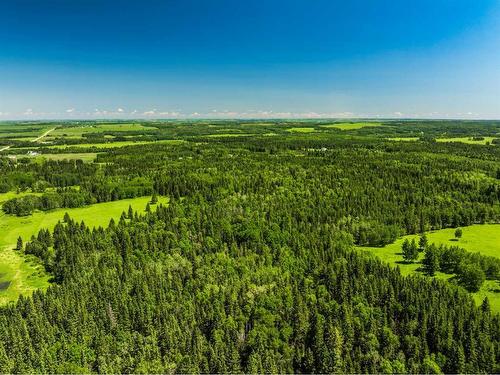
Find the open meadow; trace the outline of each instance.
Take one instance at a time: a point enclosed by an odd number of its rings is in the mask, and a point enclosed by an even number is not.
[[[458,239],[454,236],[455,228],[450,228],[428,232],[425,232],[429,242],[437,245],[458,246],[470,252],[477,252],[483,255],[495,257],[500,259],[500,224],[481,224],[462,227],[462,237]],[[402,245],[405,240],[414,240],[418,242],[420,235],[409,235],[398,239],[393,243],[380,247],[358,247],[359,250],[366,251],[376,256],[395,267],[399,268],[402,274],[407,275],[418,274],[422,274],[422,261],[424,254],[420,254],[417,260],[411,264],[404,261],[402,251]],[[500,282],[497,280],[487,280],[478,292],[473,293],[476,302],[479,306],[487,296],[494,311],[500,313]],[[452,276],[438,272],[435,277],[446,280]]]
[[[331,124],[321,125],[319,126],[326,128],[330,128],[342,130],[355,130],[364,128],[369,127],[377,127],[382,125],[381,123],[373,122],[354,122],[350,123],[346,122],[344,123],[335,123]]]
[[[29,216],[21,217],[10,215],[0,214],[0,230],[2,234],[0,241],[0,305],[17,300],[20,294],[28,295],[37,289],[46,289],[49,284],[50,275],[44,269],[36,257],[29,255],[24,255],[15,250],[17,238],[21,237],[24,241],[29,241],[32,235],[37,235],[40,229],[52,229],[59,221],[63,221],[64,215],[67,211],[71,218],[79,222],[83,221],[88,227],[106,227],[112,217],[116,222],[122,213],[127,211],[130,205],[135,211],[143,212],[151,197],[138,198],[102,203],[80,208],[58,209],[46,212],[36,212]],[[0,202],[14,198],[17,194],[8,193],[0,195]],[[168,202],[167,198],[160,197],[159,202],[164,204]]]

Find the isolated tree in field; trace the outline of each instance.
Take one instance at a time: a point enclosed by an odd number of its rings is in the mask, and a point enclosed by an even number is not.
[[[460,228],[458,228],[456,229],[454,234],[456,239],[460,239],[462,236],[462,229]]]
[[[410,244],[411,249],[411,253],[413,257],[412,261],[413,260],[416,260],[418,257],[418,253],[419,253],[417,244],[415,240],[416,239],[412,239],[412,240]]]
[[[157,192],[153,193],[150,203],[152,204],[156,204],[158,202],[158,198],[156,193]]]
[[[479,291],[481,287],[485,280],[485,274],[479,266],[475,264],[467,264],[462,266],[458,276],[461,285],[470,292],[475,292]]]
[[[402,254],[405,261],[409,261],[410,255],[410,243],[408,239],[405,239],[402,245]]]
[[[433,244],[426,248],[424,257],[423,262],[422,260],[424,270],[428,275],[432,276],[436,275],[435,274],[439,269],[439,257],[437,253],[437,249],[435,245]]]
[[[426,234],[425,236],[425,233],[421,235],[419,239],[419,252],[422,252],[426,250],[428,244],[428,240]]]
[[[407,262],[411,263],[411,262],[415,261],[418,257],[418,249],[416,243],[414,239],[410,242],[408,239],[405,239],[402,246],[403,259]]]
[[[22,250],[23,248],[23,242],[21,237],[19,236],[17,240],[16,250]]]

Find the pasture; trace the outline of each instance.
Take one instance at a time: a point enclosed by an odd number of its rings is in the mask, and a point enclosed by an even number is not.
[[[419,137],[397,137],[393,138],[387,138],[388,140],[395,141],[407,141],[405,142],[414,141],[418,141],[419,139]]]
[[[237,137],[246,137],[251,136],[254,134],[238,133],[221,133],[219,134],[211,134],[206,136],[206,137],[213,138],[220,138]]]
[[[108,124],[87,125],[81,126],[63,126],[58,128],[50,134],[53,137],[81,138],[86,134],[109,132],[125,132],[138,131],[145,132],[159,130],[155,127],[151,126],[145,126],[141,124],[137,123],[133,123],[115,124],[112,123]]]
[[[48,154],[41,154],[36,156],[32,156],[25,154],[19,154],[15,156],[19,159],[22,158],[33,158],[38,162],[42,162],[45,160],[54,160],[58,161],[63,160],[81,160],[85,162],[92,162],[97,158],[97,153],[70,153]]]
[[[74,220],[83,221],[90,227],[107,226],[111,218],[118,220],[123,212],[128,210],[129,205],[139,212],[143,212],[151,197],[141,197],[137,198],[96,204],[86,207],[70,209],[60,209],[44,212],[35,212],[32,216],[20,217],[0,213],[0,230],[2,234],[0,241],[0,305],[16,300],[20,294],[30,294],[37,289],[46,289],[49,285],[50,276],[34,257],[25,255],[14,250],[17,239],[20,235],[24,242],[29,241],[32,235],[36,235],[42,228],[53,228],[58,221],[62,221],[66,211]],[[11,192],[0,195],[2,201],[15,197]],[[159,197],[159,203],[166,204],[169,200],[164,197]]]
[[[128,146],[132,146],[150,144],[154,143],[169,144],[175,145],[183,143],[187,141],[181,140],[161,140],[157,141],[119,141],[115,142],[95,143],[70,144],[54,145],[47,146],[43,148],[44,150],[49,149],[79,149],[77,148],[86,149],[106,149],[119,148]],[[20,147],[18,148],[11,148],[10,151],[30,150],[37,147]]]
[[[12,139],[14,138],[24,140],[30,140],[39,136],[54,127],[50,125],[44,124],[28,124],[20,123],[18,124],[0,124],[0,138],[8,138]]]
[[[293,127],[295,128],[291,128],[287,129],[288,132],[293,133],[311,133],[316,131],[314,128],[310,127]]]
[[[484,137],[480,137],[484,139],[476,140],[472,137],[463,137],[441,138],[437,138],[436,141],[438,142],[451,143],[456,142],[460,143],[473,144],[482,145],[491,144],[492,140],[497,138],[498,139],[500,137],[496,137],[486,136]]]
[[[449,246],[459,246],[470,252],[478,252],[484,255],[500,258],[500,224],[486,224],[482,225],[474,225],[461,228],[463,232],[462,238],[457,240],[454,236],[455,228],[450,228],[428,232],[426,234],[430,243],[441,244]],[[424,255],[420,253],[417,262],[408,264],[403,261],[401,249],[404,240],[406,239],[418,241],[419,235],[409,235],[401,238],[390,244],[383,247],[358,247],[358,249],[366,251],[399,268],[403,275],[422,274],[419,270],[421,266],[420,262]],[[494,311],[500,312],[500,286],[498,281],[491,280],[487,280],[483,285],[480,291],[473,294],[474,298],[479,305],[487,295]],[[436,278],[448,279],[452,276],[441,273],[437,273]]]
[[[355,130],[367,127],[375,127],[382,126],[382,124],[381,123],[371,122],[360,122],[350,123],[346,122],[344,123],[335,123],[331,124],[321,125],[319,126],[326,128],[333,128],[343,130]]]

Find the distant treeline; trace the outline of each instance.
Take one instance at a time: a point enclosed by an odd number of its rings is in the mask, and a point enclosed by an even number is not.
[[[391,142],[369,139],[352,139],[335,138],[321,133],[256,139],[221,138],[200,144],[187,143],[182,145],[153,144],[113,150],[97,156],[97,164],[72,161],[57,161],[16,163],[4,159],[0,160],[1,183],[12,189],[42,191],[48,187],[59,188],[78,185],[80,196],[69,199],[47,197],[45,204],[34,198],[9,203],[8,213],[26,214],[35,209],[49,209],[53,207],[70,207],[81,202],[103,202],[157,193],[175,197],[186,197],[198,194],[206,195],[212,199],[220,199],[236,194],[271,196],[280,193],[280,200],[269,204],[286,205],[296,220],[308,220],[312,223],[325,221],[352,234],[356,244],[380,246],[392,242],[400,235],[418,233],[428,230],[500,221],[500,170],[494,160],[500,160],[500,149],[462,144]]]

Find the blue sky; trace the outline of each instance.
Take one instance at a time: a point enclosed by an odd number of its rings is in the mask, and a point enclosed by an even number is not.
[[[468,118],[500,118],[500,1],[496,0],[351,0],[265,0],[242,1],[148,0],[135,1],[83,0],[13,0],[0,2],[0,119],[89,118],[310,117],[377,117]]]

